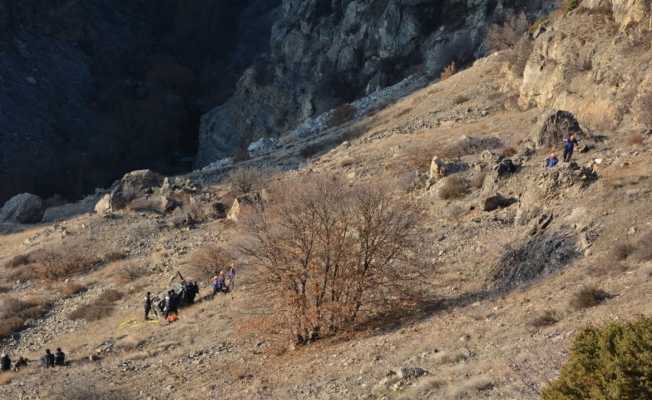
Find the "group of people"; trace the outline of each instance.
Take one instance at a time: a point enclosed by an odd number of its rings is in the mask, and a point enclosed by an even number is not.
[[[156,300],[149,291],[144,298],[144,320],[150,320],[150,312],[154,311],[155,316],[159,316],[159,311],[162,311],[164,317],[168,322],[172,322],[177,319],[178,311],[179,307],[183,305],[190,305],[194,303],[196,297],[199,293],[199,285],[195,282],[188,282],[181,276],[181,285],[178,292],[171,289],[167,291],[164,298],[159,300],[158,304],[154,304]],[[210,284],[213,290],[212,295],[212,299],[218,293],[228,293],[233,291],[235,287],[236,270],[233,264],[227,272],[221,271],[212,278]]]
[[[212,295],[212,299],[219,293],[227,293],[232,292],[235,288],[235,284],[236,272],[235,268],[232,264],[230,268],[226,273],[222,270],[216,275],[212,278],[211,285],[213,290]]]
[[[575,134],[571,134],[568,138],[564,138],[563,147],[564,150],[563,155],[563,161],[567,163],[571,161],[574,151],[575,147],[578,143]],[[545,160],[545,164],[546,168],[554,168],[559,162],[559,160],[553,151]]]
[[[54,354],[48,349],[45,350],[45,354],[40,359],[42,368],[52,368],[60,366],[65,366],[66,360],[66,355],[59,347]],[[13,370],[15,371],[27,365],[27,359],[20,357],[14,364],[12,369],[12,361],[10,357],[7,353],[2,353],[0,356],[0,371],[5,372]]]

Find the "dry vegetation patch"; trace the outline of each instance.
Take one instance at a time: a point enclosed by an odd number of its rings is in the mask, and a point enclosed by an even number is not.
[[[611,297],[609,293],[599,288],[593,287],[584,287],[577,292],[573,297],[570,304],[572,308],[576,310],[580,310],[589,308],[594,307],[599,305]]]
[[[449,200],[458,199],[465,197],[469,192],[469,182],[464,178],[460,176],[451,176],[446,178],[442,186],[439,188],[438,193],[440,198],[445,200]]]
[[[30,298],[22,300],[9,296],[0,297],[0,318],[3,322],[0,326],[0,337],[6,337],[25,328],[27,321],[39,319],[49,311],[51,307],[51,303],[43,298]]]
[[[351,186],[337,177],[325,175],[319,176],[312,175],[280,182],[270,189],[271,201],[264,207],[259,208],[244,226],[247,236],[240,246],[250,265],[256,269],[258,292],[263,293],[277,318],[277,330],[301,345],[324,335],[331,335],[356,323],[363,314],[382,311],[390,297],[395,305],[408,297],[414,286],[407,283],[427,269],[419,257],[420,229],[420,213],[413,204],[396,199],[386,188],[393,184]]]
[[[60,251],[44,250],[36,251],[24,256],[20,256],[19,263],[11,259],[10,263],[12,270],[9,274],[10,279],[27,281],[34,280],[54,281],[64,279],[77,274],[86,273],[98,266],[102,260],[92,255],[88,255],[86,251],[78,249],[66,249]]]
[[[99,320],[108,316],[114,311],[115,303],[124,297],[123,293],[112,289],[107,289],[97,298],[91,303],[79,307],[68,315],[71,320],[80,320],[82,319],[89,322]]]

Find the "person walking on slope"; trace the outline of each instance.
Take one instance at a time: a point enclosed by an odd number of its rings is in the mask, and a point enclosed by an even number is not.
[[[551,153],[545,160],[545,164],[546,168],[553,168],[557,165],[559,161],[555,153]]]
[[[236,271],[234,264],[232,263],[229,270],[226,276],[228,289],[232,294],[235,287]]]
[[[571,134],[568,138],[564,139],[564,154],[563,156],[564,162],[570,162],[574,151],[575,146],[579,143],[578,142],[574,134]]]
[[[144,317],[145,321],[149,320],[149,314],[151,310],[152,306],[151,293],[147,292],[144,302]]]

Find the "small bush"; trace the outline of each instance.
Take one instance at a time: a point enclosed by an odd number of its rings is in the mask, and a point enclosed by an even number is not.
[[[528,31],[529,25],[527,17],[524,12],[511,17],[502,25],[492,25],[488,30],[485,44],[490,51],[497,51],[514,48],[520,40]]]
[[[236,195],[241,195],[253,192],[259,190],[265,182],[265,174],[263,170],[252,167],[242,167],[233,170],[229,175],[229,179],[232,191],[234,191]]]
[[[134,265],[126,265],[118,270],[114,276],[114,282],[121,285],[125,285],[137,280],[140,278],[149,274],[149,271],[145,267]]]
[[[222,270],[226,271],[229,266],[233,261],[233,257],[223,249],[214,245],[201,248],[193,253],[190,260],[191,270],[190,272],[195,279],[203,280],[208,279],[218,273]]]
[[[457,176],[452,176],[447,178],[443,185],[438,192],[440,198],[446,200],[454,199],[458,199],[463,197],[467,195],[469,191],[469,182],[465,179],[461,177]]]
[[[455,62],[450,63],[447,67],[445,67],[441,74],[440,79],[443,81],[450,78],[458,72],[458,70]]]
[[[30,259],[28,254],[21,254],[23,255],[18,255],[10,259],[10,260],[5,263],[5,268],[10,269],[16,268],[29,264],[30,260]]]
[[[86,254],[85,250],[73,249],[69,249],[64,251],[42,251],[31,253],[28,257],[30,263],[14,268],[9,278],[16,280],[33,280],[37,279],[42,280],[51,281],[64,279],[74,275],[88,272],[97,266],[102,261],[91,255]]]
[[[66,284],[61,291],[62,295],[67,298],[67,297],[71,297],[77,294],[85,292],[87,289],[86,287],[80,284],[72,282],[71,282],[67,284]]]
[[[300,152],[301,156],[307,159],[321,152],[324,148],[323,144],[321,143],[312,143],[303,147]]]
[[[635,108],[637,120],[647,128],[652,128],[652,91],[648,91],[640,96]]]
[[[99,320],[108,316],[114,311],[116,301],[122,299],[123,295],[121,292],[111,289],[106,290],[97,298],[92,303],[80,306],[68,315],[71,320],[84,320],[88,322]]]
[[[129,256],[125,252],[121,251],[113,251],[106,254],[102,257],[102,261],[107,264],[125,259]]]
[[[601,289],[593,287],[585,287],[580,290],[576,293],[571,301],[571,306],[576,310],[580,310],[598,306],[610,297],[609,293],[608,293]]]
[[[511,147],[506,147],[502,149],[501,154],[504,157],[509,158],[514,156],[517,154],[517,150],[513,147],[509,146]]]
[[[550,326],[555,324],[559,322],[560,318],[557,312],[553,310],[547,310],[540,315],[534,318],[530,322],[531,327],[540,328]]]
[[[584,400],[588,399],[621,400],[652,399],[652,318],[643,318],[637,321],[625,323],[613,323],[601,328],[587,328],[575,338],[569,359],[562,368],[559,378],[542,391],[542,400]]]
[[[329,127],[333,127],[341,125],[351,121],[355,115],[356,109],[353,105],[346,103],[337,107],[329,117],[328,124]]]
[[[638,260],[643,261],[652,261],[652,231],[640,237],[638,244],[638,248],[635,250],[634,255]]]
[[[631,134],[627,139],[627,143],[632,146],[639,146],[643,144],[645,139],[644,138],[641,134]]]
[[[630,243],[620,243],[615,245],[612,249],[610,255],[612,256],[610,257],[612,261],[623,261],[630,257],[636,250],[636,246]]]
[[[117,389],[107,389],[108,384],[96,382],[94,377],[90,376],[75,376],[72,382],[68,381],[63,385],[52,391],[47,398],[53,400],[130,400],[133,398],[121,390]]]
[[[44,299],[40,298],[33,298],[24,300],[20,300],[12,297],[5,297],[0,300],[0,318],[3,322],[0,326],[0,338],[5,337],[24,329],[27,321],[32,320],[39,319],[49,311],[51,307],[50,303]]]

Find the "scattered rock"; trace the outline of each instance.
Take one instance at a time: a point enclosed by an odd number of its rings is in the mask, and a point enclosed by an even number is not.
[[[162,186],[164,179],[161,175],[150,170],[139,170],[130,172],[123,176],[113,187],[110,194],[110,201],[111,209],[118,210],[125,208],[134,199],[150,193],[154,189]]]
[[[111,195],[109,194],[105,194],[96,204],[94,208],[95,212],[100,215],[104,216],[108,214],[112,211],[111,202]]]
[[[563,139],[573,133],[579,137],[584,134],[578,122],[573,114],[567,111],[553,110],[544,114],[540,119],[533,131],[533,138],[537,146],[545,148],[552,147],[558,147],[563,141]]]
[[[506,208],[517,202],[517,199],[505,197],[500,194],[496,194],[485,198],[482,202],[482,207],[483,211],[491,212],[501,208]]]
[[[505,158],[500,161],[494,168],[494,169],[499,177],[502,177],[510,175],[516,172],[518,168],[511,159]]]
[[[28,193],[22,193],[13,197],[6,202],[0,211],[0,222],[5,222],[26,224],[37,223],[41,221],[45,210],[45,206],[43,200],[38,196]]]
[[[247,194],[237,197],[234,201],[231,207],[227,216],[227,219],[237,222],[241,219],[244,214],[248,212],[253,210],[257,204],[259,204],[262,200],[260,195],[256,193],[257,194]]]
[[[399,379],[410,380],[416,379],[423,376],[428,374],[429,372],[423,368],[417,367],[402,367],[396,371],[396,375]]]

